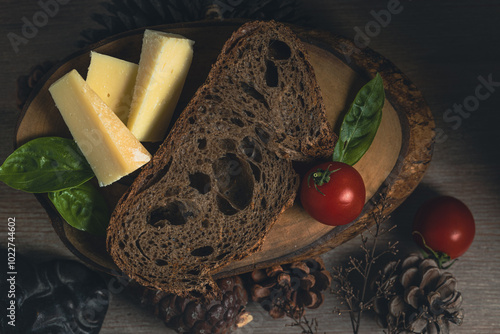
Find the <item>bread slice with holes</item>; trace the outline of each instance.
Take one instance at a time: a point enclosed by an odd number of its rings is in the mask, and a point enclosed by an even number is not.
[[[322,97],[304,46],[288,27],[278,23],[257,21],[244,24],[225,44],[205,83],[198,90],[149,164],[147,164],[115,208],[108,230],[107,243],[108,250],[117,265],[125,273],[143,285],[193,298],[218,296],[218,289],[211,275],[228,263],[242,258],[256,251],[281,213],[293,204],[299,184],[299,177],[291,165],[294,160],[304,161],[331,155],[336,138],[327,122]]]

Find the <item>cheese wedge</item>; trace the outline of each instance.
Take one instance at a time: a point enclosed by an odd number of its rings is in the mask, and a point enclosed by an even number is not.
[[[141,141],[153,142],[163,140],[182,90],[193,56],[193,46],[194,42],[179,35],[171,34],[150,30],[146,30],[144,34],[137,78],[127,126],[134,135]]]
[[[49,90],[59,110],[73,137],[95,173],[101,187],[108,185],[141,167],[151,159],[151,155],[133,135],[115,114],[89,86],[76,70],[72,70],[50,86]]]
[[[136,78],[138,70],[138,65],[127,61],[92,51],[90,65],[88,71],[86,80],[88,84],[99,96],[115,113],[122,121],[123,123],[127,124]]]

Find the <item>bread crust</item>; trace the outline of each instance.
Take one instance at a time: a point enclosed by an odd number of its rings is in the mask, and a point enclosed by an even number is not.
[[[299,185],[299,177],[292,167],[292,161],[307,161],[332,154],[336,138],[328,124],[321,94],[304,46],[288,27],[275,22],[256,21],[243,24],[225,44],[205,83],[200,87],[156,153],[120,200],[112,215],[107,236],[107,249],[118,267],[126,274],[143,285],[191,298],[216,298],[219,291],[211,275],[223,266],[254,253],[262,244],[266,235],[283,211],[293,204]]]

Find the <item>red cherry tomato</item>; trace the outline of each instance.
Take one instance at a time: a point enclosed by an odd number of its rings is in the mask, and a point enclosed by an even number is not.
[[[365,186],[361,175],[351,166],[347,164],[339,162],[326,162],[315,167],[306,173],[301,183],[300,198],[303,207],[312,217],[322,223],[329,225],[343,225],[349,223],[358,217],[362,210],[365,202]]]
[[[475,235],[475,222],[472,214],[466,205],[458,199],[448,196],[442,196],[430,200],[424,203],[419,209],[416,214],[413,225],[413,238],[422,249],[428,252],[432,253],[429,248],[438,253],[442,253],[449,256],[449,259],[456,259],[465,253],[472,243]]]

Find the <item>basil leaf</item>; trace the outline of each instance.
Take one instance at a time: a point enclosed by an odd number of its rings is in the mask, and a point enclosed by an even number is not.
[[[57,137],[42,137],[30,141],[17,149],[8,157],[0,168],[0,180],[9,186],[16,189],[34,193],[43,193],[53,191],[57,191],[79,185],[91,179],[94,175],[92,170],[88,163],[76,144],[74,140]]]
[[[360,89],[343,120],[340,131],[339,138],[334,150],[333,156],[333,160],[346,163],[352,166],[361,159],[370,146],[376,134],[382,118],[382,110],[385,99],[382,77],[378,73],[373,79]]]
[[[95,234],[101,235],[105,234],[110,218],[110,212],[103,196],[89,181],[79,186],[55,192],[49,192],[48,196],[51,201],[57,210],[67,223],[80,230],[89,232]]]

